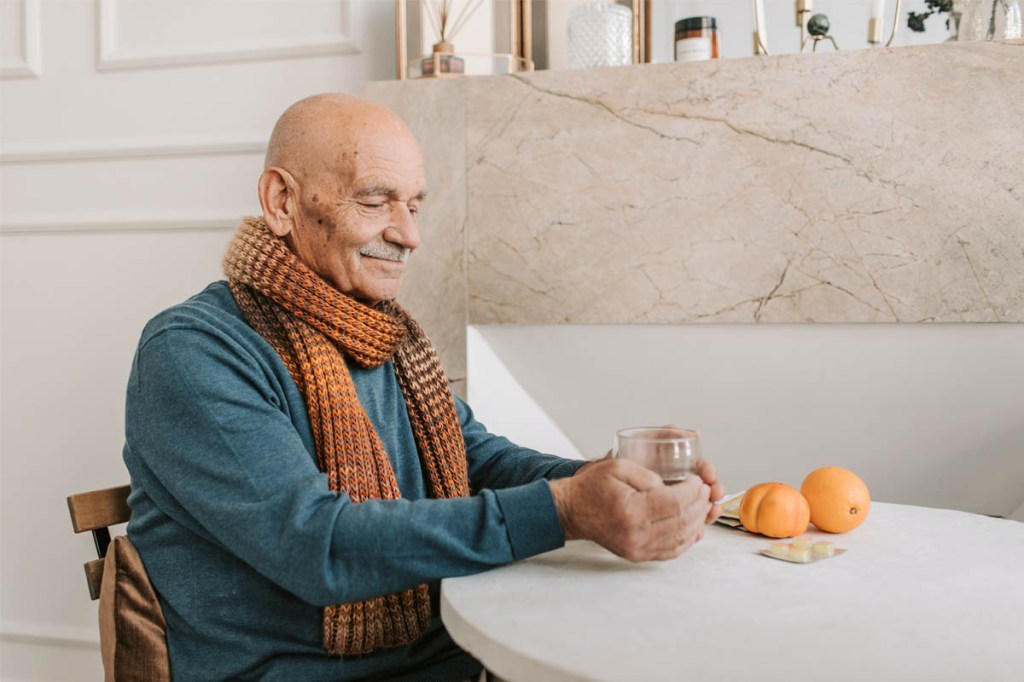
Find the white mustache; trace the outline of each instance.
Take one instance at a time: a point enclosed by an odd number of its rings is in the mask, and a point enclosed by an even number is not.
[[[373,244],[362,247],[359,251],[360,255],[381,259],[399,262],[406,262],[411,252],[410,248],[403,248],[386,243],[380,244]]]

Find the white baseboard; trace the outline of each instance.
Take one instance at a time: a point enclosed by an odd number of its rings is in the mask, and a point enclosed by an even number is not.
[[[96,628],[87,628],[62,625],[9,621],[0,621],[0,641],[27,643],[39,645],[97,649],[99,645],[98,623]]]
[[[2,621],[0,625],[0,642],[15,642],[48,646],[74,647],[88,649],[99,649],[99,624],[94,628],[80,628],[50,624],[28,623],[21,623],[10,621]]]
[[[8,621],[0,624],[0,677],[6,682],[75,682],[104,679],[98,641],[98,631],[84,628],[44,625],[29,623],[13,623]]]

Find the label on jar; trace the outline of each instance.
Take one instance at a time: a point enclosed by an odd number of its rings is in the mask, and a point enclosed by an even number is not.
[[[712,42],[711,38],[705,37],[695,37],[693,38],[686,38],[677,40],[675,44],[675,61],[681,61],[708,60],[712,59]]]

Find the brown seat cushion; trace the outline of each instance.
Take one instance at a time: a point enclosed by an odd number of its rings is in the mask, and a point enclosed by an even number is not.
[[[166,623],[156,595],[137,551],[126,536],[117,536],[111,542],[105,559],[99,606],[100,643],[106,682],[129,682],[137,681],[162,682],[171,680],[169,659],[165,633]]]

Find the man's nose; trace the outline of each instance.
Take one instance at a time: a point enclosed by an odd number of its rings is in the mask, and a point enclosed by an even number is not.
[[[392,223],[385,232],[383,236],[388,241],[413,250],[417,248],[421,242],[417,216],[410,209],[406,204],[397,203],[392,211]]]

